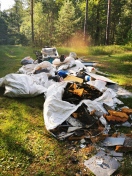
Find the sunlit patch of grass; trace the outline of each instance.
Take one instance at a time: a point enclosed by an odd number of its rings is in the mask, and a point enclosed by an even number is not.
[[[131,81],[130,83],[131,77],[131,75],[130,75],[116,74],[116,78],[113,73],[112,75],[111,73],[110,77],[113,78],[111,79],[120,85],[126,85],[127,87],[128,82],[131,87],[132,85]]]
[[[124,47],[122,47],[117,45],[113,45],[111,46],[103,46],[89,47],[89,54],[94,55],[109,55],[109,56],[113,54],[122,53],[124,52]]]

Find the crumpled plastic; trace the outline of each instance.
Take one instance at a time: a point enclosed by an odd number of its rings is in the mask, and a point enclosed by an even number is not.
[[[34,75],[18,74],[9,74],[4,77],[2,83],[3,86],[5,86],[5,90],[4,95],[10,97],[33,97],[43,93],[47,91],[48,83],[48,78],[46,74],[44,73],[42,73],[38,75]]]

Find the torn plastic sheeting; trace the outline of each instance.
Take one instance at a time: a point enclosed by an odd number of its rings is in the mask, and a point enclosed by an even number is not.
[[[83,103],[88,106],[89,107],[87,107],[90,112],[94,110],[100,113],[97,113],[103,115],[104,113],[108,113],[107,112],[103,106],[102,107],[102,103],[96,102],[96,100],[93,101],[89,100],[82,100]]]
[[[36,66],[36,64],[27,64],[29,65],[24,65],[18,69],[20,70],[17,71],[17,73],[30,75],[30,73],[31,75],[33,71]]]
[[[75,66],[67,69],[67,70],[69,73],[74,75],[75,77],[76,75],[76,73],[81,69],[85,69],[88,71],[86,72],[90,72],[87,70],[87,66],[86,68],[79,60],[75,60]]]
[[[47,130],[51,130],[55,128],[59,125],[63,123],[80,105],[77,106],[69,103],[65,101],[63,101],[60,99],[55,99],[57,98],[53,96],[49,96],[51,97],[46,98],[44,105],[44,119]]]
[[[125,140],[125,138],[117,137],[106,137],[106,138],[103,142],[103,146],[110,146],[123,145]]]
[[[67,84],[66,82],[59,82],[61,83],[56,83],[50,86],[47,91],[46,95],[46,99],[44,103],[44,108],[43,112],[44,116],[44,120],[47,130],[51,130],[55,128],[59,125],[63,123],[77,108],[78,107],[65,101],[62,101],[62,95],[64,91],[64,89]]]
[[[90,81],[86,84],[92,85],[96,88],[102,92],[103,92],[108,88],[104,87],[106,86],[106,82],[101,80],[97,80],[93,81]]]
[[[113,83],[115,84],[117,83],[113,81],[108,78],[105,77],[97,74],[91,73],[86,73],[96,80],[101,80],[109,83]]]
[[[51,96],[55,97],[57,99],[62,99],[62,96],[64,92],[64,88],[66,87],[67,83],[68,82],[54,82],[54,84],[52,84],[52,85],[48,87],[46,94],[45,93],[46,98],[49,98]]]
[[[61,82],[51,85],[48,89],[46,95],[46,99],[44,103],[44,109],[43,111],[45,124],[47,129],[50,130],[55,128],[66,120],[74,111],[78,109],[79,106],[81,106],[82,102],[78,105],[77,106],[68,102],[64,101],[62,101],[62,95],[67,84],[66,82]]]
[[[106,154],[106,153],[102,151],[100,152],[99,152],[94,156],[88,160],[85,160],[84,165],[89,169],[97,176],[109,176],[113,174],[118,168],[120,165],[118,161],[117,161],[113,158]]]
[[[82,103],[86,104],[90,112],[94,110],[100,111],[106,113],[106,111],[103,106],[103,103],[106,103],[105,99],[106,97],[107,101],[113,101],[108,103],[114,106],[113,95],[109,90],[104,92],[105,96],[102,95],[99,102],[95,101],[99,99],[95,99],[94,101],[88,100],[83,100],[77,105],[72,104],[62,100],[62,96],[64,92],[64,88],[66,87],[67,83],[68,82],[59,82],[57,83],[52,85],[47,89],[46,98],[44,105],[44,109],[43,111],[45,124],[47,129],[50,130],[55,128],[62,123],[74,112],[80,107]],[[101,98],[102,96],[102,100]]]
[[[124,97],[125,98],[132,97],[132,93],[127,90],[124,89],[120,86],[116,84],[110,84],[106,86],[110,88],[118,95],[116,96]]]
[[[112,89],[108,88],[107,88],[105,92],[104,91],[103,95],[93,101],[95,101],[101,103],[101,104],[104,103],[111,107],[113,107],[117,104],[115,103],[119,104],[123,104],[121,101],[116,98],[117,95],[116,94]]]
[[[38,75],[33,75],[31,76],[23,74],[9,74],[4,77],[3,84],[5,86],[5,90],[4,94],[5,96],[14,97],[33,97],[43,93],[47,91],[46,84],[48,82],[48,78],[46,74],[42,73],[44,74]]]
[[[51,63],[47,61],[44,61],[40,63],[37,63],[25,65],[20,68],[19,69],[17,73],[24,74],[28,74],[29,75],[34,74],[38,72],[39,74],[40,70],[42,72],[46,72],[43,70],[47,70],[49,75],[50,75],[54,76],[55,74],[56,69]]]
[[[47,61],[44,61],[38,64],[36,64],[36,66],[34,68],[33,73],[34,73],[39,70],[39,71],[45,69],[49,70],[49,74],[53,76],[55,75],[55,71],[52,64],[51,63]]]

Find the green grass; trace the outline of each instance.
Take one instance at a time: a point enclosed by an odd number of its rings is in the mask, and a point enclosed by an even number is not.
[[[49,134],[44,125],[43,114],[43,110],[44,96],[42,95],[32,98],[9,98],[4,96],[4,88],[0,88],[0,176],[73,176],[80,172],[84,175],[92,176],[93,174],[86,169],[85,171],[83,164],[84,160],[90,158],[94,153],[94,151],[89,153],[84,150],[79,149],[79,142],[58,141]],[[130,47],[122,46],[113,46],[105,47],[99,46],[101,47],[88,47],[84,49],[70,48],[57,48],[59,53],[68,55],[72,51],[76,52],[79,57],[85,56],[85,60],[91,61],[95,61],[99,63],[97,67],[101,71],[107,73],[111,79],[117,82],[128,90],[132,91],[132,81],[131,77],[132,59],[132,50]],[[36,58],[34,51],[39,49],[29,47],[15,46],[0,46],[0,78],[10,73],[15,73],[21,67],[20,60],[27,56],[31,56],[34,60]],[[114,175],[126,176],[130,176],[132,172],[131,157],[131,153],[126,153],[123,161],[121,166],[118,170]],[[126,105],[132,108],[132,99],[130,98],[128,99],[121,99]],[[72,162],[72,157],[76,157],[79,162],[76,164]],[[126,129],[126,128],[122,131],[132,132],[131,129]],[[73,149],[70,147],[73,146]]]

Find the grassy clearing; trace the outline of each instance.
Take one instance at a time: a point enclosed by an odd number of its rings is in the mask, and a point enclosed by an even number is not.
[[[84,169],[83,162],[94,154],[95,150],[91,145],[91,150],[84,149],[80,149],[78,141],[69,142],[63,141],[58,141],[49,134],[46,130],[44,125],[43,114],[43,110],[44,96],[42,95],[32,98],[13,98],[3,97],[4,89],[0,87],[0,176],[69,176],[73,176],[80,173],[84,176],[90,176],[94,175],[86,169]],[[89,61],[95,61],[99,63],[97,67],[99,70],[109,74],[111,79],[115,81],[124,86],[128,90],[132,91],[131,67],[132,65],[132,52],[131,48],[123,46],[111,46],[107,47],[89,47],[83,51],[83,49],[79,50],[72,48],[58,48],[58,51],[61,55],[62,53],[67,54],[72,51],[76,52],[80,56],[85,56],[85,59]],[[16,46],[1,46],[0,49],[1,56],[0,57],[0,78],[10,73],[14,73],[21,67],[20,62],[23,58],[30,55],[34,59],[36,58],[34,52],[36,50],[35,48]],[[126,152],[125,157],[119,170],[114,173],[115,176],[125,176],[123,175],[130,176],[132,172],[131,153]],[[132,99],[122,99],[123,102],[128,106],[132,108]],[[121,128],[123,129],[117,129],[122,132],[132,132],[131,129]]]

